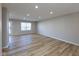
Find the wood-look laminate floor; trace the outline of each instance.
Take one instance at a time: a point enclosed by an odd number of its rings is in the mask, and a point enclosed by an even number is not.
[[[8,50],[3,52],[3,55],[10,56],[79,56],[79,46],[77,46],[67,43],[60,41],[56,39],[54,39],[40,35],[36,34],[29,34],[29,35],[15,36],[10,36],[9,39],[9,46]]]

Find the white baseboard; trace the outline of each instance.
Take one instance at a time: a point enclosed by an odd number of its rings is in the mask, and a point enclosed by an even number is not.
[[[60,40],[64,42],[69,43],[74,45],[79,46],[79,44],[72,42],[65,40],[55,37],[52,37],[58,40]]]
[[[65,40],[55,37],[52,37],[42,34],[39,35],[44,35],[44,36],[56,39],[64,42],[69,43],[74,45],[79,46],[79,44],[78,44],[74,42],[72,42]]]

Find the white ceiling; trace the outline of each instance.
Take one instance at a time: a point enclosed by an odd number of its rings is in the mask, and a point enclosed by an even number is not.
[[[58,16],[59,16],[71,13],[75,12],[79,12],[79,4],[77,3],[5,3],[7,4],[3,4],[3,7],[7,7],[7,8],[9,12],[9,18],[17,20],[22,20],[35,21],[39,21],[44,20]],[[54,11],[53,12],[53,14],[50,14],[49,11],[50,10]],[[35,8],[35,5],[38,5],[38,9]],[[30,16],[27,16],[27,14],[30,14]],[[40,15],[40,19],[39,17]]]

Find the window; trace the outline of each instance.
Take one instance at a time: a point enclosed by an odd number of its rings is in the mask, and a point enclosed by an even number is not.
[[[9,21],[9,34],[11,34],[11,23],[13,22]]]
[[[31,23],[22,22],[21,25],[21,31],[24,31],[31,30]]]

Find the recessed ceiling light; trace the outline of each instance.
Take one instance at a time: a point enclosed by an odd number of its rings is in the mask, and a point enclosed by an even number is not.
[[[40,16],[37,18],[42,18]]]
[[[51,12],[50,10],[50,14],[53,14],[52,10]]]
[[[38,5],[36,5],[35,8],[38,8]]]
[[[27,16],[30,16],[30,14],[27,14]]]
[[[26,20],[25,16],[23,19],[24,20]]]

